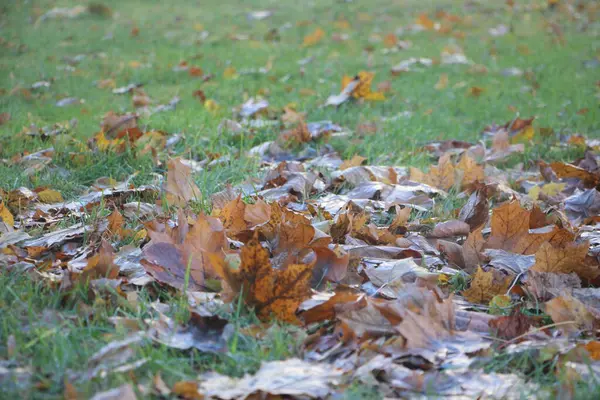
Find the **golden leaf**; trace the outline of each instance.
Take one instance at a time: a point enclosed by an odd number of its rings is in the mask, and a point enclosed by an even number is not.
[[[312,277],[313,264],[291,264],[281,270],[274,269],[269,258],[269,252],[263,247],[255,236],[241,249],[241,264],[239,270],[233,270],[221,257],[220,264],[214,268],[235,292],[239,293],[243,290],[244,300],[246,304],[255,308],[258,317],[263,321],[267,320],[272,316],[282,321],[299,324],[299,322],[295,314],[299,304],[310,296],[310,281]],[[218,257],[212,256],[210,261],[218,261]]]
[[[495,296],[506,294],[511,283],[511,278],[505,275],[500,271],[493,269],[487,272],[479,267],[478,268],[472,280],[469,288],[463,292],[463,296],[472,303],[483,304],[489,303]]]
[[[323,39],[325,35],[325,31],[324,30],[320,28],[316,28],[315,31],[310,34],[306,35],[303,40],[303,46],[306,47],[315,45]]]
[[[444,190],[448,190],[454,186],[455,182],[455,168],[452,163],[449,155],[445,154],[440,157],[437,166],[432,166],[426,175],[416,168],[410,168],[410,179],[419,182],[427,184]]]
[[[62,197],[61,193],[55,190],[47,189],[44,190],[37,193],[39,200],[44,203],[58,203],[64,201],[63,197]]]
[[[4,204],[5,203],[0,203],[0,221],[5,223],[8,226],[12,228],[14,225],[14,218],[10,211],[8,209]]]
[[[469,154],[465,152],[460,161],[456,166],[456,169],[463,171],[462,186],[464,187],[477,181],[483,182],[485,176],[483,167],[477,164],[475,160],[469,156]]]
[[[123,237],[123,231],[124,219],[122,214],[116,208],[107,218],[109,224],[108,229],[112,234],[119,237]]]
[[[340,164],[339,170],[344,170],[353,167],[362,165],[362,164],[366,159],[367,158],[357,155],[353,155],[352,159],[344,161],[341,165]]]
[[[531,270],[539,272],[561,273],[566,274],[573,272],[577,273],[582,278],[592,279],[599,275],[598,268],[586,264],[585,259],[589,248],[589,244],[587,241],[580,244],[571,243],[561,246],[554,246],[549,243],[543,243],[535,254],[536,261]]]

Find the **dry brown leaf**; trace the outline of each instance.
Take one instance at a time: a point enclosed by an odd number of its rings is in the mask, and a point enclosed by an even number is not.
[[[449,220],[447,221],[441,222],[435,225],[429,236],[435,238],[444,238],[456,236],[465,236],[469,235],[470,230],[470,226],[465,222],[457,220]]]
[[[570,164],[559,162],[554,162],[550,164],[552,169],[559,178],[572,178],[579,179],[583,182],[586,187],[593,187],[597,186],[600,182],[600,174],[597,173],[595,174],[583,168]]]
[[[244,218],[246,210],[246,205],[243,201],[240,194],[238,197],[224,206],[220,211],[218,215],[219,219],[223,222],[224,227],[230,235],[234,236],[239,233],[247,229],[247,225]]]
[[[117,279],[119,272],[119,267],[114,262],[114,254],[111,246],[109,242],[103,240],[100,248],[97,254],[88,259],[87,265],[79,275],[74,275],[73,278],[84,282],[100,278]]]
[[[155,226],[147,225],[148,233],[152,240],[143,250],[143,258],[141,262],[148,273],[158,281],[178,289],[183,290],[187,280],[189,290],[203,290],[206,278],[217,277],[207,254],[221,251],[228,246],[224,228],[218,219],[200,214],[191,228],[188,227],[185,215],[181,213],[179,219],[179,224],[177,228],[170,229],[164,226]],[[186,273],[189,268],[189,280],[186,279]]]
[[[569,290],[581,287],[581,280],[575,273],[565,274],[561,274],[542,272],[538,272],[530,269],[527,274],[527,277],[525,283],[527,288],[536,299],[542,302],[550,300],[559,294],[564,290]]]
[[[550,316],[554,322],[562,325],[558,328],[569,333],[574,333],[580,330],[585,331],[591,331],[599,324],[594,316],[581,301],[568,294],[564,294],[545,303],[545,310]]]
[[[490,321],[489,320],[489,325],[495,332],[496,337],[506,340],[511,340],[524,334],[529,330],[532,325],[532,318],[523,314],[518,307],[512,310],[511,315],[498,317]]]
[[[268,398],[312,398],[323,399],[328,397],[333,390],[333,386],[339,383],[343,371],[325,363],[312,363],[295,358],[282,361],[271,361],[263,362],[259,370],[252,376],[247,374],[241,378],[233,378],[213,372],[206,373],[200,377],[199,391],[208,399],[218,398],[226,400]]]
[[[568,232],[553,226],[539,232],[529,232],[530,218],[530,211],[523,208],[517,200],[513,200],[502,205],[494,209],[492,213],[491,224],[491,234],[486,244],[486,248],[500,249],[519,254],[534,254],[540,247],[544,243],[549,241],[556,244],[562,243],[566,241],[572,241],[572,235]]]
[[[488,304],[494,296],[506,294],[511,283],[512,279],[498,270],[492,269],[486,272],[479,266],[472,280],[469,288],[463,292],[465,298],[472,303],[481,304]]]
[[[362,165],[363,162],[367,160],[366,158],[358,155],[353,155],[352,159],[344,161],[341,165],[340,164],[339,170],[345,170],[352,167],[356,167]]]
[[[172,205],[185,206],[190,200],[199,200],[201,197],[201,192],[192,179],[192,169],[189,165],[185,164],[180,157],[169,159],[168,164],[167,179],[165,189],[167,201]]]
[[[467,186],[476,182],[483,182],[485,176],[483,167],[477,164],[475,160],[471,158],[467,152],[465,152],[456,166],[456,170],[462,171],[462,177],[461,186],[463,187]]]
[[[289,264],[285,269],[279,270],[273,268],[269,256],[269,252],[260,243],[255,235],[241,250],[241,264],[238,270],[233,269],[227,263],[224,258],[217,255],[212,255],[217,272],[237,294],[243,292],[245,304],[255,308],[258,317],[262,320],[268,320],[273,316],[282,321],[299,324],[299,322],[295,314],[299,304],[310,296],[310,283],[313,272],[313,264]]]
[[[482,234],[482,228],[480,228],[470,233],[462,247],[463,249],[463,255],[465,266],[466,272],[474,272],[478,267],[482,266],[485,260],[485,257],[482,252],[485,244],[485,241]]]
[[[489,204],[487,196],[487,190],[485,186],[484,187],[476,190],[471,194],[467,202],[460,211],[458,219],[467,223],[470,227],[472,231],[482,226],[487,222],[489,215]]]
[[[539,272],[568,274],[574,272],[584,279],[593,279],[600,275],[600,271],[597,265],[586,265],[586,258],[589,247],[589,242],[584,242],[580,244],[570,243],[563,246],[554,246],[549,243],[543,243],[535,254],[536,261],[531,270]]]
[[[122,214],[121,214],[117,208],[107,217],[108,223],[108,231],[112,234],[118,237],[122,237],[123,233],[124,218]]]
[[[134,114],[123,114],[125,115],[116,114],[111,111],[106,113],[103,119],[101,127],[104,134],[109,138],[115,138],[119,132],[126,131],[132,129],[137,128],[137,122],[138,116]]]
[[[346,286],[341,285],[336,288],[334,293],[316,293],[302,303],[298,309],[298,317],[307,325],[318,322],[334,319],[338,311],[342,309],[342,306],[348,303],[356,303],[365,297],[356,289]]]
[[[427,174],[425,174],[417,168],[411,167],[410,170],[410,179],[419,182],[427,184],[447,191],[455,185],[455,168],[453,165],[449,154],[441,156],[437,166],[432,166]]]

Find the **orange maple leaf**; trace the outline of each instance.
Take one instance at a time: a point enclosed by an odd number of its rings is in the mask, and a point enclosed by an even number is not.
[[[241,264],[239,269],[233,269],[220,254],[214,254],[210,256],[217,272],[235,293],[241,293],[246,304],[255,308],[258,317],[264,321],[269,320],[272,316],[282,321],[298,324],[300,323],[295,314],[299,304],[310,296],[310,283],[313,272],[313,264],[290,264],[280,270],[272,268],[268,250],[262,247],[256,235],[241,250]]]
[[[517,200],[513,200],[498,207],[493,210],[491,220],[491,235],[486,244],[486,248],[500,249],[510,251],[514,253],[527,255],[536,253],[542,244],[546,242],[557,244],[573,241],[573,235],[564,229],[560,229],[556,226],[550,226],[530,231],[529,227],[530,223],[531,212],[523,208]]]

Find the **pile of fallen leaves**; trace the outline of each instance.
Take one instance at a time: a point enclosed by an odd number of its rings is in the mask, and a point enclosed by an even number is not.
[[[588,366],[594,371],[600,369],[597,336],[600,323],[600,159],[595,142],[574,136],[563,145],[588,145],[583,157],[570,163],[554,162],[500,169],[496,167],[514,152],[522,152],[532,133],[532,120],[517,119],[504,125],[486,127],[479,143],[448,141],[429,143],[424,148],[436,162],[427,171],[405,166],[365,165],[362,156],[343,161],[328,145],[307,158],[284,147],[289,139],[304,144],[344,129],[329,122],[306,123],[302,114],[292,121],[297,127],[285,128],[294,112],[283,113],[281,138],[250,150],[249,155],[262,159],[263,178],[242,183],[205,198],[192,179],[202,168],[197,161],[170,157],[163,183],[139,187],[102,178],[82,197],[67,202],[50,188],[20,189],[0,193],[0,260],[3,270],[22,270],[54,287],[68,297],[76,285],[88,285],[90,298],[97,302],[136,303],[136,290],[143,285],[188,296],[192,318],[187,326],[180,326],[164,314],[165,304],[153,303],[158,319],[144,322],[130,341],[152,340],[178,348],[214,352],[227,352],[228,322],[215,314],[218,307],[234,309],[241,301],[265,323],[253,330],[265,330],[273,320],[299,325],[309,333],[302,346],[302,358],[264,363],[255,376],[235,379],[211,373],[172,389],[176,394],[186,390],[209,397],[240,398],[260,392],[276,395],[324,397],[356,381],[377,386],[380,392],[393,397],[411,393],[501,398],[516,393],[529,393],[540,388],[514,374],[486,373],[472,365],[502,351],[512,354],[545,348],[544,357],[572,370],[574,379],[585,379]],[[134,116],[108,114],[92,144],[102,151],[118,151],[147,137],[165,143],[160,132],[141,132]],[[73,379],[96,376],[102,368],[92,360],[88,371],[73,375]],[[89,211],[102,205],[107,218],[88,219]],[[211,214],[193,211],[199,201],[211,202]],[[441,206],[453,199],[464,206],[440,213]],[[368,96],[368,85],[347,93]],[[138,151],[156,151],[156,147],[146,143]],[[145,361],[140,360],[126,366],[133,369]],[[253,111],[261,106],[246,104]]]

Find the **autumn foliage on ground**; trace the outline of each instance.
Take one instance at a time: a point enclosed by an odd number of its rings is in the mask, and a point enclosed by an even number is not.
[[[298,338],[300,351],[292,358],[262,362],[254,374],[234,378],[213,370],[168,386],[158,373],[150,382],[119,386],[108,398],[136,398],[136,394],[187,398],[329,398],[357,383],[376,388],[378,394],[391,398],[429,395],[474,398],[513,398],[529,394],[574,396],[577,384],[600,372],[600,141],[582,134],[565,135],[538,124],[535,117],[516,116],[510,121],[482,126],[478,140],[432,140],[416,151],[428,162],[424,168],[405,164],[372,164],[359,154],[345,158],[328,142],[354,134],[334,121],[316,120],[290,106],[280,109],[259,98],[249,98],[220,123],[222,135],[254,136],[264,123],[276,128],[277,137],[254,146],[246,154],[258,162],[260,173],[241,182],[221,182],[220,191],[205,194],[196,182],[206,169],[217,169],[229,161],[224,154],[198,160],[174,153],[171,146],[182,137],[141,124],[140,117],[172,110],[180,99],[157,105],[136,85],[112,90],[131,96],[134,112],[106,111],[96,132],[66,157],[76,166],[89,153],[127,153],[150,158],[160,171],[153,182],[136,186],[133,176],[120,182],[108,177],[96,180],[84,194],[66,199],[54,188],[34,185],[0,190],[0,274],[22,273],[58,294],[64,303],[83,293],[89,302],[137,307],[143,301],[154,317],[142,320],[113,316],[109,322],[129,332],[124,339],[110,342],[90,359],[87,365],[64,378],[64,398],[79,398],[75,384],[117,372],[133,373],[150,359],[133,359],[133,346],[166,346],[183,351],[180,363],[192,351],[213,355],[230,354],[239,335],[262,337],[274,326],[293,325],[304,335]],[[359,114],[367,102],[385,102],[387,89],[373,72],[362,70],[340,76],[339,93],[334,93],[320,105],[327,108],[346,107]],[[569,382],[549,389],[513,371],[487,371],[485,361],[535,350],[548,375],[568,372]],[[30,176],[52,164],[56,150],[52,146],[42,151],[16,155],[11,159]],[[422,15],[415,22],[419,30],[449,30],[461,18],[446,14]],[[540,144],[580,155],[563,161],[519,158]],[[0,362],[0,383],[34,379],[26,367]],[[170,318],[165,296],[182,299],[188,317],[185,322]],[[433,60],[415,59],[390,69],[393,77],[417,66],[430,68]],[[304,37],[300,46],[309,47],[327,39],[319,27]],[[236,317],[242,312],[253,313],[257,323],[240,329]],[[210,113],[219,107],[199,89],[194,95]],[[461,63],[463,55],[453,51],[434,63]],[[177,68],[210,80],[200,68],[181,63]],[[396,48],[404,44],[392,33],[384,38],[385,47]],[[89,217],[98,208],[106,210],[105,218]],[[436,89],[447,86],[447,77],[441,76]],[[72,13],[104,12],[90,7]],[[481,90],[472,86],[468,95],[480,96]],[[224,76],[235,76],[236,70],[224,70]],[[149,298],[138,298],[143,289]]]

